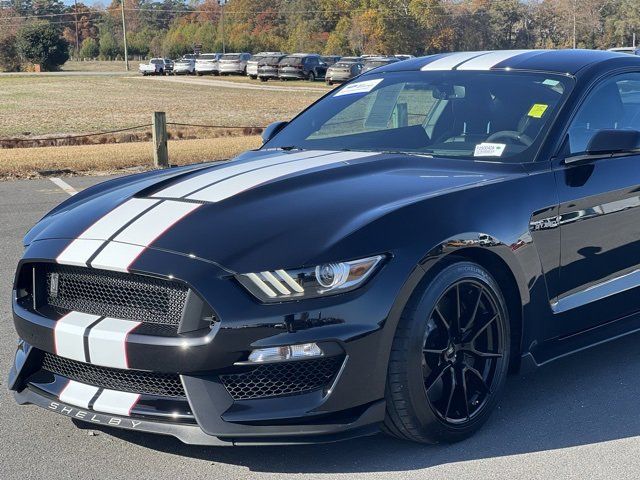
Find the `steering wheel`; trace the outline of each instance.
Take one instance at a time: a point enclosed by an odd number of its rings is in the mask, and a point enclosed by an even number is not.
[[[531,145],[533,141],[530,137],[524,134],[517,131],[505,130],[496,132],[490,135],[485,141],[489,143],[499,139],[505,139],[514,140],[527,147]]]

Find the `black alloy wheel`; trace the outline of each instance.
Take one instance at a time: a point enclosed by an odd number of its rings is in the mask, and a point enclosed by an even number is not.
[[[486,421],[496,404],[506,379],[510,354],[510,334],[508,310],[499,286],[489,272],[479,265],[466,261],[456,261],[443,268],[414,293],[398,324],[390,356],[386,398],[387,414],[384,425],[385,431],[399,438],[425,443],[454,442],[469,437]]]
[[[500,326],[504,321],[496,300],[487,287],[474,279],[464,279],[451,286],[441,297],[432,312],[425,330],[423,352],[423,371],[425,391],[432,408],[444,421],[456,424],[467,422],[480,412],[490,397],[496,378],[496,373],[500,373],[499,364],[505,355],[505,343]]]

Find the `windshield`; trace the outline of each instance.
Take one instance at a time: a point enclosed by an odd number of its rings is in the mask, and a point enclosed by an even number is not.
[[[369,75],[339,88],[301,114],[264,146],[264,148],[290,148],[400,152],[449,157],[520,162],[533,161],[537,147],[556,112],[573,85],[573,78],[551,74],[515,72],[434,71],[430,72],[391,72]]]
[[[341,62],[343,61],[336,63],[331,67],[336,67],[341,68],[339,67],[346,68],[344,67],[348,68],[352,66],[358,62]]]
[[[395,61],[391,59],[387,60],[366,61],[364,65],[368,68],[371,69],[380,66],[387,65],[391,63],[395,63]]]
[[[304,57],[286,57],[281,60],[280,65],[299,65],[303,63]]]
[[[215,54],[203,54],[197,59],[202,60],[215,60],[217,57],[217,55]]]
[[[237,60],[241,57],[240,56],[239,54],[226,54],[222,56],[223,61],[224,60]]]
[[[248,61],[258,63],[265,58],[264,56],[260,55],[254,55]]]
[[[281,56],[272,56],[270,57],[266,57],[262,59],[259,63],[259,65],[269,65],[273,66],[278,64],[282,58]]]
[[[160,65],[164,63],[162,59],[151,59],[150,62],[151,64]]]

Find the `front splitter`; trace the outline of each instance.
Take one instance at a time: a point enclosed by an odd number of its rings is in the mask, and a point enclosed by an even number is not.
[[[208,446],[254,446],[277,445],[292,445],[328,443],[377,434],[381,431],[377,424],[371,424],[332,434],[301,436],[275,436],[271,438],[262,436],[258,438],[221,438],[205,434],[197,425],[189,425],[154,421],[150,421],[140,418],[125,417],[105,414],[83,409],[61,402],[57,399],[53,399],[31,388],[28,387],[19,392],[14,391],[14,397],[19,405],[32,404],[73,419],[95,425],[172,436],[186,444]]]

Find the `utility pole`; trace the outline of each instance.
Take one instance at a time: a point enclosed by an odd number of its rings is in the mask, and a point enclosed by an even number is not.
[[[78,23],[78,11],[77,0],[74,1],[75,5],[74,9],[75,21],[75,41],[76,47],[75,51],[77,60],[80,58],[79,53],[79,44]]]
[[[224,12],[224,8],[226,4],[227,0],[218,0],[218,3],[221,8],[221,22],[222,44],[222,48],[223,52],[221,53],[225,54],[226,52],[225,39],[225,33]]]
[[[121,0],[121,9],[122,23],[123,37],[124,49],[125,63],[126,71],[130,71],[128,56],[127,36],[126,33],[125,15],[124,4],[124,0]]]
[[[577,45],[576,40],[576,16],[577,0],[574,0],[573,3],[573,49],[576,49]]]

